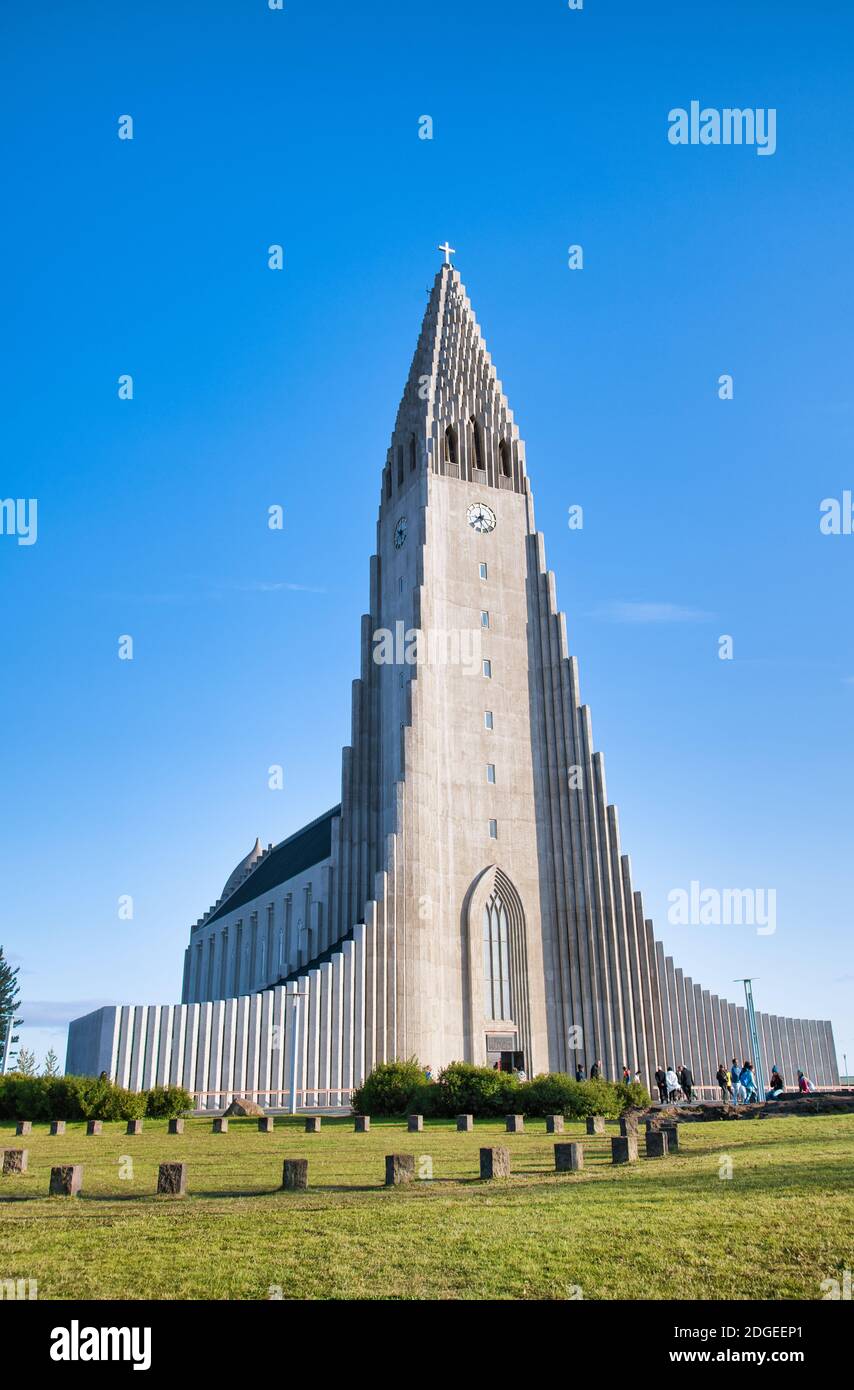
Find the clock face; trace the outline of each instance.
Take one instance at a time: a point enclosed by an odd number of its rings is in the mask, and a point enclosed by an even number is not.
[[[396,549],[400,549],[405,542],[407,534],[407,520],[405,516],[401,516],[397,521],[394,533],[394,544]]]
[[[468,524],[477,532],[481,534],[491,532],[496,527],[496,516],[490,507],[482,503],[477,503],[470,506],[467,511]]]

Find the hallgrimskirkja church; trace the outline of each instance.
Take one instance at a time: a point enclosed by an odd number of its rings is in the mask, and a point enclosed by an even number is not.
[[[535,517],[525,447],[448,247],[429,298],[382,473],[376,551],[370,562],[370,606],[361,623],[361,674],[352,687],[352,743],[343,750],[340,803],[275,846],[257,844],[229,876],[218,899],[192,927],[184,958],[182,1003],[106,1006],[70,1023],[66,1070],[107,1075],[125,1087],[183,1084],[202,1107],[219,1108],[237,1093],[283,1108],[339,1106],[379,1061],[416,1056],[435,1073],[451,1060],[572,1074],[601,1060],[603,1075],[618,1079],[624,1063],[651,1088],[656,1066],[686,1062],[700,1087],[712,1087],[719,1061],[752,1056],[757,1041],[764,1077],[776,1062],[790,1084],[800,1068],[819,1086],[839,1084],[831,1022],[755,1014],[690,979],[657,942],[621,843],[617,810],[607,799],[603,753],[594,750],[590,710],[582,703],[578,672]]]

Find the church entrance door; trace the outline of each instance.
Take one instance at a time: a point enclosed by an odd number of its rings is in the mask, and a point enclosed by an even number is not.
[[[514,1072],[524,1068],[524,1053],[515,1051],[502,1051],[500,1057],[500,1070],[507,1072]]]

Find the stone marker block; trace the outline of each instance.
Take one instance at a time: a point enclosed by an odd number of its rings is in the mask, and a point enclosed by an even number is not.
[[[224,1117],[214,1117],[212,1124],[212,1132],[215,1134],[223,1134],[228,1132],[229,1124],[229,1120]]]
[[[51,1168],[49,1191],[49,1196],[58,1196],[71,1197],[79,1195],[82,1189],[83,1169],[82,1165],[68,1165]]]
[[[258,1131],[261,1133],[274,1133],[274,1118],[265,1116],[265,1117],[258,1119]]]
[[[308,1159],[287,1159],[283,1161],[282,1190],[305,1190],[308,1186]]]
[[[57,1120],[50,1123],[50,1136],[61,1136],[66,1134],[66,1121],[62,1120]]]
[[[98,1120],[88,1120],[87,1125],[86,1132],[88,1136],[97,1136],[102,1134],[103,1130],[103,1122]]]
[[[606,1124],[605,1117],[596,1115],[586,1117],[586,1131],[588,1135],[605,1134],[606,1130]]]
[[[488,1147],[480,1149],[480,1177],[484,1180],[510,1177],[510,1151],[505,1147]],[[522,1117],[508,1117],[508,1120]]]
[[[370,1117],[366,1116],[356,1115],[354,1123],[354,1129],[356,1133],[367,1133],[370,1129]]]
[[[424,1127],[424,1117],[420,1114],[412,1114],[408,1116],[408,1132],[422,1132]]]
[[[651,1158],[668,1156],[668,1136],[665,1130],[656,1131],[652,1130],[646,1132],[646,1155]]]
[[[521,1115],[506,1115],[506,1132],[511,1133],[520,1133],[524,1132],[524,1117]]]
[[[143,1133],[143,1123],[142,1119],[132,1119],[127,1122],[126,1131],[127,1135],[138,1135]]]
[[[673,1152],[679,1149],[679,1127],[677,1122],[670,1123],[661,1125],[661,1131],[666,1133],[668,1137],[668,1152]]]
[[[457,1116],[456,1120],[457,1130],[461,1132],[471,1132],[473,1129],[473,1116],[469,1114],[463,1114]]]
[[[185,1123],[182,1117],[168,1120],[168,1133],[172,1135],[180,1135],[184,1133]]]
[[[564,1133],[564,1115],[550,1115],[546,1117],[546,1132],[551,1134],[560,1133]]]
[[[23,1120],[16,1123],[16,1136],[26,1136],[32,1134],[32,1121]]]
[[[184,1196],[187,1191],[187,1165],[183,1163],[176,1163],[170,1162],[159,1165],[159,1170],[157,1188],[157,1193],[161,1195]]]
[[[7,1149],[2,1151],[3,1155],[2,1171],[4,1176],[17,1174],[26,1172],[28,1164],[28,1150]]]
[[[385,1186],[398,1185],[413,1181],[415,1177],[415,1156],[410,1154],[392,1154],[385,1157]]]
[[[638,1156],[638,1141],[636,1135],[613,1137],[611,1141],[613,1164],[623,1164],[636,1161]]]
[[[319,1133],[321,1130],[321,1117],[317,1116],[308,1116],[305,1121],[305,1133]]]
[[[554,1144],[555,1168],[557,1172],[578,1171],[583,1168],[583,1146],[576,1141]]]
[[[637,1136],[638,1132],[638,1119],[636,1114],[624,1114],[619,1121],[620,1134],[624,1137],[631,1135]]]

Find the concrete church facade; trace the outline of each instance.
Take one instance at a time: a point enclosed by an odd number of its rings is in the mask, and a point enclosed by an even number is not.
[[[124,1085],[183,1084],[213,1109],[238,1092],[288,1106],[340,1105],[376,1062],[415,1055],[435,1070],[451,1060],[571,1072],[600,1058],[606,1075],[617,1078],[624,1062],[650,1085],[657,1064],[687,1062],[700,1085],[713,1086],[718,1061],[752,1054],[746,1011],[686,977],[656,941],[621,845],[617,809],[607,801],[603,754],[593,748],[590,710],[581,703],[578,672],[535,521],[524,446],[458,273],[445,256],[431,293],[383,470],[376,553],[370,564],[370,611],[361,620],[361,675],[352,685],[352,743],[343,753],[341,803],[276,847],[257,845],[230,876],[219,899],[193,927],[185,956],[182,1004],[109,1006],[70,1024],[67,1071],[106,1072]],[[839,1084],[831,1024],[759,1014],[755,1020],[764,1076],[776,1061],[790,1083],[800,1067],[819,1085]]]

